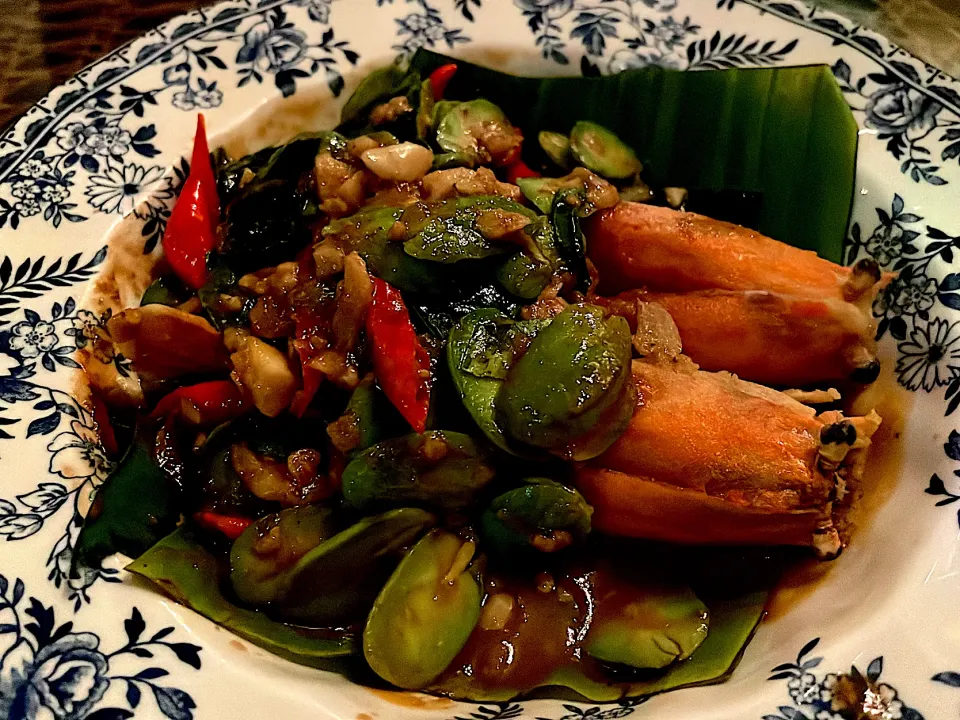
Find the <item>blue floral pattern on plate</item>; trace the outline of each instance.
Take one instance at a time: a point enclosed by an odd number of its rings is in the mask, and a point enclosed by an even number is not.
[[[83,516],[109,468],[87,410],[70,388],[76,350],[89,350],[107,316],[84,309],[81,288],[106,262],[101,239],[111,220],[126,217],[138,226],[145,255],[154,252],[187,169],[173,129],[190,125],[192,113],[204,110],[215,122],[267,97],[291,98],[309,83],[336,97],[345,91],[355,64],[425,47],[454,52],[484,42],[524,48],[555,71],[572,67],[589,74],[650,65],[687,69],[761,66],[827,60],[865,130],[864,151],[889,160],[892,173],[905,179],[873,202],[856,201],[846,259],[868,255],[899,275],[874,306],[880,339],[895,349],[895,373],[901,385],[948,417],[960,406],[960,276],[951,270],[960,245],[960,229],[936,202],[955,183],[960,156],[960,86],[858,25],[791,0],[452,0],[368,0],[363,11],[386,21],[370,41],[365,23],[348,16],[360,0],[230,0],[177,19],[91,67],[39,104],[0,140],[0,237],[7,242],[0,275],[0,460],[22,451],[38,458],[39,473],[3,488],[0,505],[0,562],[17,565],[33,592],[27,600],[24,581],[0,582],[0,713],[11,717],[120,718],[144,715],[189,719],[205,694],[191,674],[200,669],[200,645],[173,640],[172,624],[148,634],[154,604],[132,603],[116,586],[123,574],[112,568],[69,575],[72,548]],[[873,695],[888,718],[936,720],[913,676],[880,681],[883,662],[879,652],[863,673],[820,672],[812,641],[793,662],[775,668],[771,679],[786,686],[771,720],[836,720],[848,711],[836,706],[836,688],[854,681]],[[642,713],[655,703],[640,699],[607,705],[507,703],[460,707],[449,714],[457,720],[616,718]],[[960,431],[946,431],[926,491],[942,508],[960,501]],[[934,693],[960,687],[960,674],[941,665],[921,678]],[[121,356],[99,357],[123,373],[129,363]],[[898,691],[908,679],[913,708]],[[109,601],[122,615],[96,612]],[[120,633],[115,617],[127,617]]]
[[[295,93],[299,79],[321,75],[335,97],[345,87],[340,64],[355,65],[360,55],[338,38],[329,23],[330,1],[305,0],[289,3],[275,1],[225,7],[212,15],[175,21],[166,29],[163,40],[142,45],[128,68],[110,68],[59,98],[52,112],[64,116],[56,123],[51,115],[32,122],[24,133],[24,151],[0,154],[0,193],[7,188],[11,199],[0,196],[0,229],[7,225],[16,230],[23,221],[38,217],[58,228],[62,221],[80,222],[86,219],[73,190],[80,171],[87,174],[83,196],[87,210],[124,216],[134,213],[144,221],[148,252],[161,237],[172,200],[179,188],[177,175],[168,175],[164,167],[147,162],[160,154],[153,142],[158,133],[155,124],[142,122],[148,108],[164,100],[179,111],[212,110],[223,103],[222,81],[213,79],[213,72],[232,70],[237,88],[269,78],[285,98]],[[325,26],[318,42],[309,42],[307,33],[289,19],[285,4],[306,8],[308,21]],[[137,69],[155,64],[162,66],[162,83],[141,87],[127,78]]]
[[[33,597],[27,598],[25,585],[19,577],[12,583],[0,574],[0,649],[0,715],[11,720],[43,720],[47,718],[62,720],[120,720],[133,717],[145,695],[151,695],[158,711],[168,720],[192,720],[196,705],[190,694],[161,680],[171,673],[153,662],[160,658],[167,663],[173,660],[196,670],[201,669],[200,646],[173,640],[174,627],[168,626],[146,635],[147,625],[136,606],[122,625],[127,641],[109,653],[101,645],[101,638],[95,633],[74,631],[72,620],[57,625],[55,608]]]
[[[821,676],[815,671],[824,658],[808,656],[820,642],[818,637],[806,644],[797,655],[795,662],[781,664],[773,668],[769,681],[786,681],[786,688],[791,704],[778,707],[778,714],[764,715],[762,720],[847,720],[851,718],[876,718],[884,720],[924,720],[924,716],[905,704],[894,687],[879,681],[883,668],[883,657],[877,657],[870,662],[864,673],[855,666],[848,672],[831,672]]]
[[[902,160],[900,170],[915,182],[940,186],[949,182],[940,173],[940,163],[960,163],[960,92],[941,72],[928,65],[923,65],[898,48],[892,47],[879,36],[852,22],[794,3],[765,0],[718,0],[718,7],[732,8],[738,3],[748,4],[829,36],[838,44],[849,44],[874,59],[880,67],[854,79],[848,64],[842,60],[833,65],[834,73],[845,92],[860,99],[851,106],[865,113],[865,126],[879,131],[879,137],[888,141],[887,149],[895,159]]]

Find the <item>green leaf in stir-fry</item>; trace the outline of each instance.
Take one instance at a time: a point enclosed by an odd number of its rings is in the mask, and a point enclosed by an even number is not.
[[[576,277],[576,289],[585,292],[589,286],[590,280],[586,260],[586,241],[581,224],[580,206],[586,204],[584,193],[578,190],[562,190],[554,196],[551,208],[550,217],[559,256]]]
[[[577,121],[588,120],[604,125],[631,146],[643,162],[649,180],[654,186],[760,191],[764,197],[758,230],[774,238],[815,251],[831,260],[839,262],[850,210],[857,143],[857,126],[828,66],[757,68],[683,73],[649,66],[607,77],[525,78],[513,76],[458,60],[458,69],[445,91],[446,98],[466,100],[482,96],[499,106],[528,139],[544,129],[567,134]],[[411,61],[411,69],[424,75],[452,59],[421,49]],[[527,142],[525,152],[537,151],[536,144]]]
[[[479,428],[489,440],[502,449],[512,453],[518,452],[497,423],[495,401],[502,385],[501,373],[505,376],[526,339],[535,335],[541,324],[546,325],[549,321],[517,323],[493,308],[479,308],[464,316],[450,331],[446,349],[448,367],[454,384],[467,410]]]
[[[327,659],[351,655],[354,650],[353,636],[340,632],[301,628],[272,620],[264,613],[239,607],[225,597],[221,589],[225,580],[225,568],[184,529],[180,528],[156,544],[129,565],[126,569],[151,581],[177,601],[255,644],[294,662],[317,667],[328,667]]]
[[[218,259],[240,275],[294,259],[296,253],[311,242],[312,236],[309,227],[312,209],[316,207],[314,195],[307,184],[300,183],[299,178],[251,181],[242,189],[240,195],[226,208],[225,227],[226,240],[217,255]]]
[[[225,236],[215,261],[241,274],[290,260],[312,240],[310,226],[318,209],[313,176],[314,161],[319,152],[327,151],[340,156],[345,149],[345,139],[337,133],[325,131],[300,135],[283,146],[266,149],[218,168],[218,188],[221,193],[224,221],[221,228]]]
[[[395,63],[373,71],[364,78],[342,108],[338,129],[352,129],[366,125],[369,113],[373,108],[395,96],[408,94],[412,88],[420,88],[420,78],[402,69],[399,64]]]
[[[344,157],[347,140],[341,135],[330,130],[311,133],[303,133],[284,145],[273,148],[271,153],[262,166],[256,169],[254,181],[262,181],[280,178],[285,179],[295,178],[313,167],[316,156],[322,152],[328,152],[339,158]]]
[[[250,176],[268,160],[274,149],[269,147],[254,153],[235,159],[231,159],[223,148],[218,148],[211,153],[211,162],[214,170],[218,194],[221,204],[221,211],[225,210],[227,205],[236,197],[245,181],[249,180]]]
[[[165,275],[154,280],[144,293],[141,299],[140,306],[159,304],[174,307],[186,301],[190,296],[190,292],[175,275]]]
[[[442,344],[452,328],[463,316],[479,308],[493,308],[510,317],[516,317],[521,307],[520,299],[509,294],[498,283],[486,282],[484,273],[490,270],[482,265],[489,261],[482,260],[462,264],[459,268],[464,272],[455,276],[460,282],[460,287],[443,295],[419,295],[410,297],[407,302],[411,312],[412,319],[418,330],[430,333]]]
[[[284,145],[268,147],[237,159],[230,159],[221,147],[212,153],[212,164],[214,169],[221,206],[224,210],[255,181],[283,179],[294,180],[302,173],[311,169],[317,152],[325,149],[340,157],[345,149],[345,139],[334,131],[321,131],[312,133],[302,133]]]
[[[236,274],[228,268],[221,266],[213,269],[210,273],[206,284],[199,290],[197,294],[205,314],[215,328],[222,330],[227,327],[244,324],[256,300],[250,292],[238,287]]]
[[[514,248],[507,236],[520,231],[536,218],[535,214],[516,202],[497,196],[480,195],[457,198],[430,205],[414,205],[406,209],[400,219],[412,237],[403,243],[405,253],[422,260],[443,263],[453,263],[465,260],[474,260],[511,252]]]
[[[343,471],[342,490],[345,501],[362,511],[386,507],[406,507],[415,506],[448,511],[461,511],[470,505],[479,493],[494,477],[494,471],[485,461],[484,454],[470,436],[461,433],[445,431],[430,431],[420,434],[411,434],[383,441],[356,455]]]
[[[118,551],[134,558],[171,531],[180,519],[182,496],[180,488],[162,471],[141,439],[133,444],[127,454],[99,489],[79,535],[73,553],[73,565],[98,568],[104,558]]]
[[[325,439],[324,424],[322,418],[312,417],[300,418],[287,414],[274,418],[265,416],[257,412],[253,412],[234,423],[235,430],[239,439],[245,440],[254,452],[277,459],[286,459],[291,453],[304,448],[311,448],[323,451]]]
[[[405,292],[431,294],[441,294],[454,288],[454,282],[449,272],[442,266],[414,258],[404,252],[403,243],[390,240],[388,233],[402,215],[404,209],[375,207],[364,210],[354,215],[331,222],[324,230],[324,237],[335,237],[359,253],[372,273]]]

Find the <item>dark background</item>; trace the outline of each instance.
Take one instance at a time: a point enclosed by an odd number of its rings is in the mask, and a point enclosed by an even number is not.
[[[209,3],[197,0],[0,0],[0,130],[49,91],[98,58],[170,18]],[[818,5],[841,12],[885,34],[922,58],[956,77],[960,75],[960,0],[812,0]],[[683,0],[686,5],[699,2],[713,6],[716,0]]]

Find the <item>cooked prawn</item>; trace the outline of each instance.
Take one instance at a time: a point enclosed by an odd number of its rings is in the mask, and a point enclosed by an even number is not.
[[[676,319],[688,355],[708,370],[728,370],[755,381],[781,385],[801,385],[846,379],[871,383],[879,372],[870,307],[876,294],[893,275],[881,273],[874,260],[864,260],[849,268],[836,265],[808,251],[798,249],[739,226],[690,213],[635,203],[623,202],[591,219],[587,226],[589,255],[600,275],[599,293],[608,294],[643,288],[650,291],[644,298],[662,304]]]
[[[842,496],[849,473],[860,469],[855,457],[864,452],[879,421],[875,414],[865,418],[847,418],[835,410],[818,416],[813,409],[778,391],[738,379],[730,374],[701,371],[684,356],[653,356],[633,361],[632,374],[640,398],[629,427],[613,446],[600,457],[576,469],[576,484],[594,508],[593,527],[607,533],[677,542],[698,543],[812,545],[821,556],[834,556],[842,546],[833,522],[833,503]]]

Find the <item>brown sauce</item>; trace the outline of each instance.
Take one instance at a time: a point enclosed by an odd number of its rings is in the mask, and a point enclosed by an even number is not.
[[[898,384],[894,368],[895,364],[891,359],[884,363],[878,380],[853,399],[849,410],[849,414],[862,415],[873,409],[882,417],[883,421],[873,438],[863,478],[862,487],[855,489],[856,495],[853,499],[849,518],[853,531],[852,542],[856,542],[856,533],[868,527],[892,494],[902,474],[904,467],[903,439],[906,426],[913,405],[914,395]]]
[[[503,629],[483,629],[482,622],[477,626],[464,647],[448,668],[435,683],[436,689],[460,697],[489,695],[493,692],[506,691],[508,696],[528,691],[546,682],[558,668],[578,661],[581,653],[580,643],[588,628],[592,601],[583,575],[566,575],[556,579],[554,587],[545,592],[537,588],[531,580],[504,576],[494,576],[487,579],[487,602],[493,595],[502,594],[513,598],[513,605]]]
[[[882,417],[882,423],[873,438],[860,487],[850,488],[852,495],[839,523],[848,543],[858,543],[858,538],[870,525],[893,492],[902,474],[904,461],[903,438],[905,428],[913,403],[913,395],[898,384],[892,359],[883,363],[880,376],[874,383],[852,398],[844,410],[848,415],[865,415],[873,408]],[[815,592],[821,582],[833,573],[841,572],[845,558],[842,553],[835,561],[822,562],[810,557],[788,565],[767,604],[767,622],[781,618]]]
[[[366,688],[369,692],[384,701],[400,707],[429,710],[446,710],[454,705],[453,700],[445,697],[438,697],[421,693],[387,690],[375,688]]]

